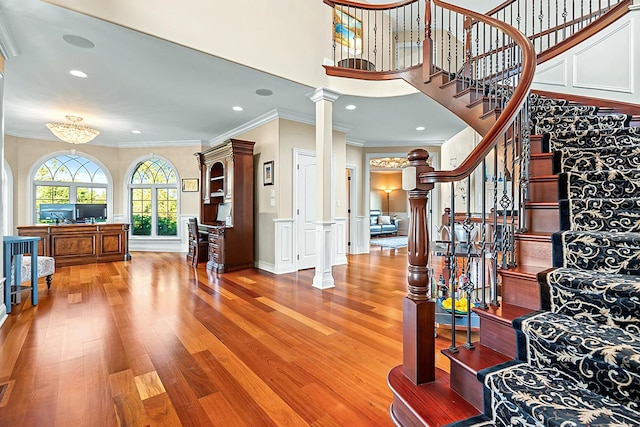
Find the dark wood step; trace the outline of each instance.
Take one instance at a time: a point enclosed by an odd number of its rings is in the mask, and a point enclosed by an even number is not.
[[[559,211],[558,202],[535,203],[525,202],[527,217],[527,227],[530,232],[537,234],[550,234],[559,230]]]
[[[436,370],[436,381],[418,386],[412,383],[402,372],[402,366],[397,366],[390,371],[387,378],[387,382],[393,394],[393,399],[390,410],[391,419],[396,425],[405,427],[422,426],[440,426],[471,417],[480,413],[476,408],[450,388],[449,374],[439,369]]]
[[[552,267],[552,251],[551,234],[534,234],[529,232],[524,234],[516,234],[515,238],[516,242],[516,260],[518,265],[525,265],[546,268]]]
[[[513,359],[516,357],[516,340],[515,331],[511,325],[511,321],[516,318],[531,312],[532,310],[528,308],[505,303],[504,302],[498,307],[490,306],[486,309],[473,308],[473,310],[480,318],[480,343],[488,347]]]
[[[549,202],[558,202],[558,179],[557,175],[547,175],[545,176],[531,177],[529,184],[529,200],[534,203]]]
[[[531,178],[536,177],[553,175],[553,153],[537,153],[535,154],[531,154],[530,160],[529,175]]]
[[[477,372],[482,369],[497,365],[512,359],[478,342],[476,342],[473,349],[468,349],[461,346],[456,354],[449,349],[442,350],[443,354],[450,359],[450,382],[451,388],[459,394],[467,401],[480,411],[483,411],[483,385],[477,378]]]
[[[519,266],[507,269],[499,269],[498,272],[501,277],[502,295],[502,303],[519,306],[534,310],[540,309],[540,290],[537,278],[537,273],[546,269],[541,267],[535,266],[519,265]]]

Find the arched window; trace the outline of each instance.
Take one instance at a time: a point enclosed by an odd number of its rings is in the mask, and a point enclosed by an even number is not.
[[[56,222],[60,220],[75,220],[74,208],[68,205],[83,204],[107,204],[108,179],[104,171],[92,160],[73,154],[62,154],[48,159],[36,169],[34,177],[35,201],[35,223],[42,223]],[[41,205],[67,205],[54,213],[56,218],[41,215]]]
[[[137,236],[177,236],[178,194],[178,180],[174,168],[164,160],[156,158],[152,158],[140,162],[136,165],[129,184],[132,225],[132,235]]]

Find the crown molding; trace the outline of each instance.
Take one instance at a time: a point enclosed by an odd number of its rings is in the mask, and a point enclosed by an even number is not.
[[[359,140],[347,138],[346,140],[346,144],[349,145],[361,148],[365,146],[365,142],[361,140]]]
[[[208,140],[210,146],[212,147],[246,132],[250,131],[274,120],[279,119],[283,119],[314,126],[315,124],[315,117],[311,115],[287,110],[277,109],[273,109],[265,114],[245,123],[218,136]],[[344,133],[347,133],[351,128],[338,122],[334,122],[333,129]]]
[[[20,53],[13,36],[9,28],[5,15],[4,10],[0,9],[0,55],[1,53],[6,60],[12,57],[18,56]]]

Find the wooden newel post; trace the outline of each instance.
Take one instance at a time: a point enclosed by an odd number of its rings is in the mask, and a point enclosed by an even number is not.
[[[435,302],[430,298],[429,291],[430,286],[428,266],[430,253],[429,248],[429,234],[427,224],[427,204],[429,191],[433,189],[434,184],[421,184],[418,179],[422,173],[433,171],[433,168],[427,165],[429,155],[427,151],[422,149],[411,150],[408,156],[410,163],[403,171],[402,181],[404,190],[408,192],[410,205],[410,215],[408,245],[408,295],[403,301],[403,372],[415,385],[435,380]]]

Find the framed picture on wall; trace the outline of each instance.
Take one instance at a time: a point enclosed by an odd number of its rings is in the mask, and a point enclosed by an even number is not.
[[[274,185],[274,161],[268,161],[270,162],[265,162],[263,165],[263,185]]]
[[[197,178],[189,178],[185,179],[182,179],[182,191],[185,192],[195,192],[199,191],[199,179]]]

